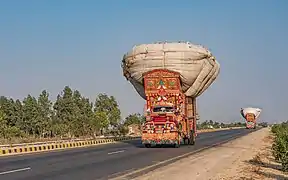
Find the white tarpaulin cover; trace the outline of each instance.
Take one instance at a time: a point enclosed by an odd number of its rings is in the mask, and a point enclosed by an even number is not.
[[[145,99],[145,96],[143,84],[143,78],[142,74],[151,70],[164,68],[170,70],[178,72],[181,74],[182,90],[187,96],[196,97],[202,94],[214,81],[218,75],[220,71],[220,66],[219,64],[209,50],[199,45],[195,45],[188,42],[175,42],[169,43],[165,42],[161,43],[147,44],[143,44],[132,47],[134,48],[123,56],[122,66],[125,77],[129,80],[141,97]]]
[[[258,108],[255,108],[249,107],[247,108],[241,108],[240,112],[243,118],[245,118],[246,114],[249,113],[253,113],[255,115],[255,119],[257,119],[261,113],[262,109]]]

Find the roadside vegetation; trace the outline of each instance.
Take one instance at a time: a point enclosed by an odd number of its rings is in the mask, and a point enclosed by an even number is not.
[[[99,94],[96,98],[94,102],[92,102],[81,94],[77,89],[73,91],[70,87],[66,86],[58,96],[54,104],[50,99],[49,94],[46,90],[42,91],[38,98],[29,95],[22,100],[9,98],[2,96],[0,98],[0,140],[2,144],[11,142],[16,143],[31,142],[36,140],[47,139],[55,140],[60,139],[67,139],[79,137],[94,137],[110,133],[125,133],[126,129],[122,127],[121,121],[121,113],[115,97],[104,94]]]
[[[212,128],[214,129],[223,128],[240,127],[244,127],[246,126],[245,122],[241,122],[225,123],[221,123],[211,120],[207,120],[205,121],[197,124],[197,129],[201,130],[202,129],[212,129]]]
[[[286,122],[281,123],[283,124],[276,124],[272,126],[272,132],[274,135],[274,142],[272,146],[273,154],[277,162],[281,163],[282,167],[282,169],[284,172],[288,172],[288,121]]]
[[[128,125],[136,125],[140,128],[145,119],[141,114],[135,113],[128,116],[123,120],[121,120],[121,112],[117,101],[114,96],[109,96],[106,94],[98,94],[94,102],[91,101],[77,90],[72,90],[69,86],[65,86],[62,92],[58,94],[55,102],[53,103],[50,99],[49,92],[44,89],[38,97],[34,97],[29,95],[22,100],[1,96],[0,99],[0,144],[23,143],[39,141],[68,140],[74,138],[94,138],[105,135],[112,135],[117,136],[126,135],[128,132]],[[215,122],[211,120],[198,124],[197,123],[198,129],[221,128],[245,126],[245,123],[235,123],[227,124]]]

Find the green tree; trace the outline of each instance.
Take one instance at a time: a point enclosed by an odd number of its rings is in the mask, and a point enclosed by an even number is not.
[[[208,124],[213,126],[214,123],[213,120],[209,120],[209,123]]]
[[[97,128],[95,129],[92,128],[92,126],[91,122],[95,121],[94,120],[93,103],[91,103],[89,99],[84,97],[81,98],[82,106],[81,108],[80,108],[82,116],[83,116],[83,120],[84,124],[83,125],[83,129],[84,133],[88,135],[88,134],[93,135],[94,135],[94,137],[97,132]]]
[[[53,128],[56,134],[66,135],[69,137],[75,136],[77,137],[91,135],[95,135],[97,129],[94,115],[93,110],[93,105],[88,98],[83,97],[78,90],[72,91],[71,87],[66,86],[63,91],[62,95],[58,95],[57,99],[54,105],[55,114],[53,118]],[[62,132],[58,131],[62,129]]]
[[[94,123],[95,121],[95,127],[99,127],[101,132],[101,135],[103,135],[103,131],[108,128],[109,124],[108,114],[107,116],[106,112],[96,111],[94,116],[95,120]]]
[[[225,128],[227,126],[223,123],[220,124],[221,128]]]
[[[90,130],[91,130],[90,134],[95,137],[98,135],[102,128],[100,122],[101,122],[100,118],[102,117],[97,113],[96,113],[92,115],[94,116],[90,119],[89,126]]]
[[[60,113],[64,111],[61,105],[63,104],[63,98],[58,93],[56,101],[53,105],[53,113],[51,119],[52,120],[51,124],[51,128],[52,134],[51,132],[52,137],[56,137],[60,136],[62,138],[67,133],[68,129],[68,125],[66,124],[65,123],[63,119],[61,119],[63,115]]]
[[[70,137],[74,136],[73,135],[74,128],[75,126],[73,124],[75,117],[76,119],[75,112],[77,112],[75,104],[73,98],[73,93],[70,87],[69,86],[65,86],[63,92],[62,90],[62,94],[57,96],[57,99],[53,107],[55,111],[55,115],[53,118],[53,124],[57,127],[52,128],[57,132],[55,133],[62,136],[64,135]],[[58,131],[61,126],[61,132]]]
[[[6,136],[6,132],[5,134],[7,128],[6,115],[3,111],[4,110],[0,109],[0,135],[1,135],[0,137],[7,138]]]
[[[83,133],[84,125],[84,116],[81,112],[81,109],[83,105],[81,101],[82,97],[80,92],[77,90],[75,90],[72,95],[73,103],[72,102],[71,107],[73,108],[73,112],[72,110],[71,115],[74,117],[71,119],[70,126],[71,130],[73,135],[79,137],[79,136],[83,136],[84,132]]]
[[[215,121],[213,125],[214,128],[219,128],[220,127],[220,123]]]
[[[41,124],[39,122],[39,114],[38,109],[39,109],[37,101],[35,97],[33,97],[29,94],[23,101],[23,124],[21,125],[25,126],[23,128],[26,134],[32,134],[35,138],[35,136],[39,135],[39,132]]]
[[[7,97],[1,96],[0,99],[0,105],[3,112],[4,114],[5,112],[5,121],[6,121],[8,126],[13,126],[15,125],[17,121],[17,117],[15,117],[15,107],[14,100],[12,98],[8,99]]]
[[[129,130],[127,127],[128,126],[120,125],[119,125],[117,129],[119,130],[120,135],[124,135],[128,134]]]
[[[135,124],[141,125],[142,124],[144,120],[143,116],[138,113],[135,113],[128,115],[125,119],[124,125],[127,126],[134,124]]]
[[[49,99],[49,93],[45,90],[43,90],[39,96],[38,99],[38,122],[40,136],[44,136],[51,135],[52,121],[53,110],[52,109],[52,103]]]
[[[24,126],[25,127],[24,121],[23,117],[24,118],[23,106],[21,101],[18,98],[15,102],[14,113],[13,112],[14,116],[17,129],[18,127],[21,131],[25,132]]]
[[[20,129],[15,126],[9,126],[9,123],[7,121],[7,117],[3,110],[2,109],[1,107],[0,112],[0,137],[4,138],[5,139],[10,139],[14,137],[20,137],[22,134],[20,130]]]
[[[116,97],[111,96],[109,97],[108,95],[104,94],[99,94],[96,99],[95,104],[94,112],[105,112],[107,116],[109,121],[109,125],[116,126],[120,122],[121,116],[121,112],[119,108],[118,104],[115,98]]]
[[[74,130],[76,135],[78,136],[82,136],[90,134],[92,129],[91,125],[91,121],[94,119],[93,115],[93,104],[90,103],[89,99],[82,96],[78,90],[75,90],[73,94],[73,98],[75,106],[75,117],[73,125],[74,125]]]
[[[65,86],[62,92],[58,95],[55,103],[53,104],[49,98],[49,93],[44,89],[37,98],[36,98],[31,95],[27,95],[22,102],[18,99],[14,100],[3,96],[0,97],[0,136],[7,139],[15,137],[23,137],[24,135],[36,137],[69,137],[92,136],[96,136],[101,131],[106,130],[110,126],[119,127],[120,117],[121,113],[117,101],[113,96],[109,96],[105,94],[99,94],[96,99],[94,106],[89,99],[81,95],[80,91],[76,90],[73,91],[69,86]],[[142,122],[144,118],[137,114],[137,123]]]

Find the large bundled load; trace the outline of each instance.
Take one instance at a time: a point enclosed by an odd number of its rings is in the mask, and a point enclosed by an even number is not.
[[[254,128],[255,130],[256,126],[256,121],[258,117],[259,117],[262,110],[259,108],[247,107],[249,108],[241,108],[240,112],[243,118],[245,118],[246,122],[246,128],[250,129]]]
[[[243,118],[245,118],[247,121],[247,115],[250,114],[254,115],[254,119],[256,120],[260,115],[262,110],[259,108],[248,107],[246,108],[241,108],[240,112]]]
[[[209,50],[199,45],[195,45],[188,42],[174,42],[170,43],[162,42],[160,43],[135,45],[132,50],[125,54],[122,61],[123,74],[131,83],[142,98],[146,99],[143,82],[143,73],[157,69],[166,69],[181,73],[181,87],[186,96],[195,98],[201,95],[214,81],[218,75],[221,67]]]

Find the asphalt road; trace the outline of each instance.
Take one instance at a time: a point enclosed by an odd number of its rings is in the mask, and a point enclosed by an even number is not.
[[[144,148],[141,144],[140,140],[134,140],[129,142],[125,142],[117,144],[111,144],[77,149],[49,152],[19,156],[1,157],[0,160],[0,179],[3,180],[72,180],[95,180],[108,179],[128,173],[130,176],[123,179],[129,179],[158,167],[189,155],[218,144],[249,133],[255,130],[239,129],[234,130],[229,130],[204,133],[198,134],[196,145],[192,146],[183,145],[179,148]]]

